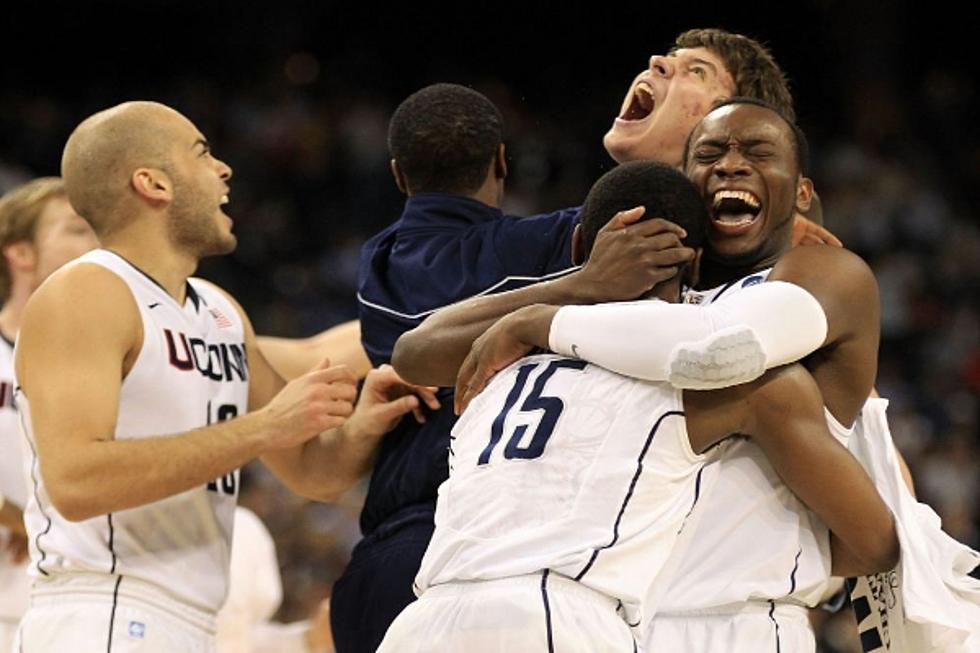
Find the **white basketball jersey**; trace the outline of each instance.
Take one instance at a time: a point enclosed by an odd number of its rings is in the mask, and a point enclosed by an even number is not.
[[[31,540],[32,573],[40,579],[77,571],[130,576],[155,584],[175,598],[203,610],[216,612],[223,602],[227,589],[230,544],[238,487],[238,470],[222,478],[151,504],[73,523],[62,517],[51,502],[38,466],[30,421],[29,400],[18,387],[17,402],[30,445],[32,494],[25,515]],[[189,280],[183,307],[150,277],[114,253],[96,249],[68,265],[98,264],[114,272],[129,286],[142,318],[143,345],[131,370],[122,382],[115,439],[134,439],[181,433],[242,414],[247,410],[248,373],[242,320],[235,307],[216,289],[196,279]]]
[[[449,582],[499,579],[550,569],[621,601],[625,620],[635,627],[655,610],[658,577],[701,490],[699,476],[703,458],[691,451],[679,392],[667,385],[635,380],[580,361],[548,354],[526,357],[498,374],[463,414],[453,430],[450,445],[450,477],[440,486],[435,518],[436,528],[415,582],[419,596],[429,587]]]
[[[808,605],[816,605],[830,576],[831,564],[828,528],[783,483],[759,447],[746,438],[732,438],[721,443],[711,454],[703,473],[705,482],[712,484],[712,493],[698,504],[698,516],[691,543],[680,557],[676,574],[662,606],[664,611],[677,612],[704,609],[752,600],[787,600]],[[685,303],[705,305],[766,280],[771,270],[766,270],[709,291],[687,291]],[[841,426],[827,413],[830,430],[845,444],[849,430]]]
[[[28,495],[26,477],[22,467],[21,436],[14,401],[13,344],[0,334],[0,493],[5,499],[23,509]],[[25,563],[15,564],[11,555],[5,548],[11,532],[0,525],[0,620],[19,620],[27,608],[30,583]]]

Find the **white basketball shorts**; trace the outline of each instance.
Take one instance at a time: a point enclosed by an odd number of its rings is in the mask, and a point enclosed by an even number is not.
[[[14,650],[20,653],[142,653],[215,653],[213,616],[171,598],[158,588],[128,577],[93,574],[67,574],[57,578],[38,582],[32,591],[30,608],[22,620]]]
[[[494,580],[443,584],[430,588],[395,619],[377,653],[512,653],[516,651],[557,651],[563,653],[629,653],[638,649],[627,623],[616,613],[617,601],[560,575],[546,572],[531,575]]]

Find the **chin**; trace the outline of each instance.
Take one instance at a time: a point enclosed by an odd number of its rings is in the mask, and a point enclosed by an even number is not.
[[[632,160],[628,157],[630,148],[627,143],[624,143],[623,139],[619,137],[615,134],[615,126],[606,133],[603,139],[603,144],[610,157],[618,163],[623,163]]]

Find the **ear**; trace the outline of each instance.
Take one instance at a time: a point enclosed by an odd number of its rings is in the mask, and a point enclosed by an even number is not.
[[[406,195],[410,195],[406,179],[396,159],[392,158],[390,161],[390,168],[396,184],[400,192]]]
[[[809,210],[814,193],[814,189],[812,180],[801,175],[798,179],[797,186],[795,208],[800,213],[805,213]]]
[[[34,271],[37,261],[37,255],[36,250],[32,243],[26,240],[20,240],[3,247],[2,252],[4,258],[11,272],[16,271],[23,273],[30,273]]]
[[[167,204],[173,200],[173,183],[169,176],[162,170],[154,168],[138,168],[131,174],[131,185],[138,196],[154,204]]]
[[[582,265],[586,259],[583,230],[582,229],[581,224],[577,224],[574,229],[571,244],[571,255],[573,264],[578,265]]]
[[[494,174],[496,179],[506,179],[508,172],[505,153],[505,146],[502,142],[498,147],[494,160],[493,167],[494,165]]]

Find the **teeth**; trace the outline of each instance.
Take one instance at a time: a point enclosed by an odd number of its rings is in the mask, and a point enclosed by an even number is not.
[[[652,87],[646,81],[640,81],[635,88],[635,95],[640,105],[646,110],[650,110],[653,108],[654,100]]]
[[[753,209],[757,209],[761,206],[758,198],[748,191],[730,190],[720,190],[715,193],[713,203],[713,208],[718,208],[722,201],[728,199],[738,200],[743,202]]]
[[[220,204],[223,205],[228,204],[230,200],[227,194],[226,194],[222,196],[220,200]]]

